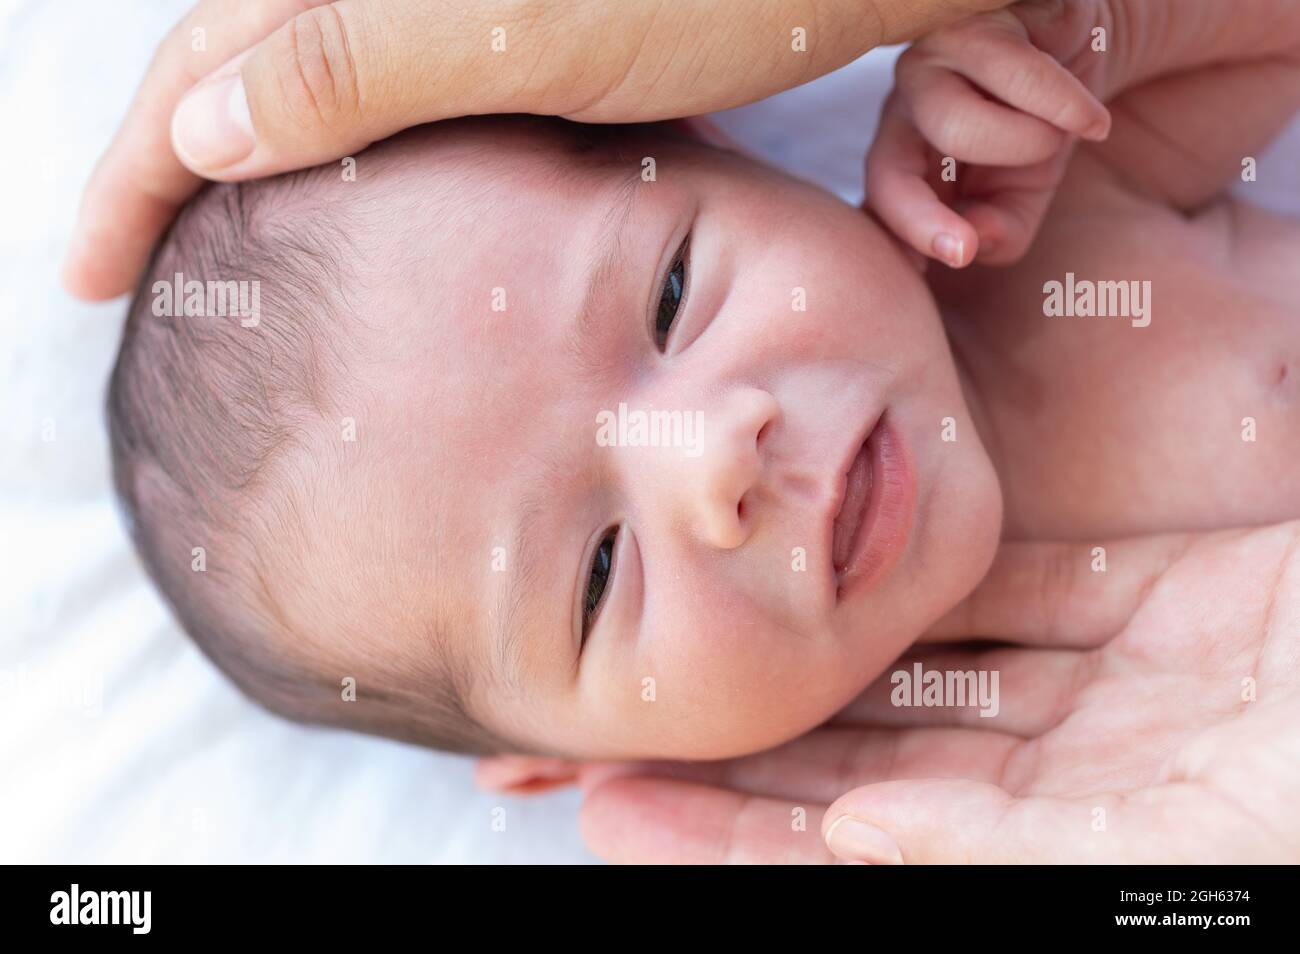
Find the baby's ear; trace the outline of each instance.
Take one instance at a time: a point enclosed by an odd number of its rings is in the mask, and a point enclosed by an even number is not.
[[[533,795],[577,783],[580,762],[558,758],[508,754],[480,758],[475,767],[475,782],[479,789],[513,795]]]

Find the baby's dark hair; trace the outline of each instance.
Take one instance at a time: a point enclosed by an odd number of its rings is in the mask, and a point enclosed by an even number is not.
[[[437,651],[442,639],[438,620],[408,620],[433,652],[368,654],[355,626],[329,635],[339,605],[390,572],[387,566],[367,567],[346,594],[317,593],[323,586],[302,559],[314,553],[313,508],[328,507],[331,476],[347,466],[348,444],[312,436],[342,420],[353,360],[364,348],[356,331],[366,320],[349,307],[349,293],[365,281],[355,267],[366,230],[394,226],[366,217],[364,191],[344,179],[345,164],[333,164],[271,179],[210,185],[187,204],[157,248],[131,303],[106,402],[114,481],[135,546],[151,576],[194,641],[245,693],[269,710],[299,722],[343,727],[432,747],[473,754],[529,750],[480,724],[466,703],[475,680],[456,654]],[[514,122],[554,131],[562,166],[611,160],[607,148],[618,132],[532,117],[456,120],[461,124]],[[403,157],[385,142],[356,158],[368,176]],[[187,314],[221,303],[204,293],[208,283],[226,295],[226,316]],[[302,591],[319,613],[287,612],[286,601],[303,603]],[[257,306],[257,315],[230,307],[232,300]]]

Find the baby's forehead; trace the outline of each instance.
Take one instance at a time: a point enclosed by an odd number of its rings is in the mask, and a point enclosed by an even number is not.
[[[390,225],[403,208],[442,218],[447,240],[460,243],[475,237],[468,225],[492,219],[520,221],[546,198],[558,215],[577,213],[584,200],[598,199],[601,188],[633,179],[652,186],[656,181],[656,164],[671,157],[675,175],[685,166],[697,167],[722,159],[718,150],[657,124],[628,127],[584,126],[547,117],[514,116],[506,117],[472,117],[418,127],[373,147],[355,159],[354,175],[365,193],[366,202]],[[652,200],[654,188],[646,188],[642,199]]]
[[[682,193],[682,182],[647,188],[638,158],[617,156],[598,161],[564,152],[543,136],[525,139],[550,150],[522,149],[517,140],[501,151],[482,156],[483,142],[456,143],[451,149],[412,148],[392,158],[364,202],[364,236],[356,236],[360,254],[357,311],[377,324],[385,353],[402,359],[432,347],[428,358],[446,356],[449,347],[506,352],[559,326],[577,307],[592,271],[607,257],[614,227],[633,213],[646,214],[665,200],[664,192]],[[406,350],[395,350],[394,339],[403,342]]]
[[[587,229],[586,221],[601,214],[611,191],[637,180],[636,160],[576,153],[553,133],[512,130],[506,137],[423,135],[395,144],[369,163],[364,153],[355,168],[361,187],[352,206],[359,224],[353,239],[364,261],[360,272],[379,298],[399,288],[420,289],[428,303],[476,311],[473,299],[454,300],[456,295],[482,296],[482,280],[498,272],[489,289],[507,284],[509,277],[519,286],[524,276],[509,273],[514,260],[536,261],[542,249],[568,244]],[[647,193],[640,200],[654,201]],[[496,309],[503,310],[498,295]]]
[[[439,124],[396,141],[378,169],[369,219],[368,266],[355,305],[374,333],[368,336],[378,381],[384,382],[393,400],[392,414],[417,407],[444,432],[468,441],[484,430],[482,415],[492,414],[496,423],[524,415],[555,386],[551,371],[569,359],[579,315],[589,310],[594,294],[607,301],[621,294],[629,302],[644,292],[670,217],[686,208],[697,185],[681,168],[705,164],[717,151],[643,129],[621,145],[615,132],[601,132],[594,143],[573,137],[567,127],[511,121],[441,129]],[[658,177],[645,175],[647,150],[668,161],[674,171]]]
[[[473,117],[417,127],[372,147],[355,159],[354,173],[358,184],[367,181],[396,198],[405,190],[438,187],[469,201],[497,195],[508,202],[514,188],[525,188],[539,181],[579,186],[599,179],[621,166],[633,169],[637,160],[613,129],[604,130],[542,117]],[[671,146],[672,138],[644,128],[637,136],[643,146],[662,141]]]

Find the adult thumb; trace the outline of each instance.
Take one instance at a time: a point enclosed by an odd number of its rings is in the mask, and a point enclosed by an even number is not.
[[[832,803],[823,817],[822,833],[831,851],[843,860],[876,864],[959,863],[987,864],[1084,862],[1115,863],[1142,859],[1145,830],[1129,823],[1134,820],[1113,795],[1099,795],[1093,798],[1015,797],[995,785],[964,780],[931,779],[890,781],[859,787]]]
[[[423,0],[341,0],[306,9],[254,46],[209,74],[181,99],[172,117],[172,145],[180,160],[193,171],[210,179],[235,180],[258,177],[338,159],[408,126],[453,116],[495,111],[496,105],[523,97],[511,78],[527,72],[526,64],[506,61],[511,40],[523,48],[513,57],[518,61],[537,54],[545,8],[534,5],[485,4],[481,13],[468,13],[455,5]]]

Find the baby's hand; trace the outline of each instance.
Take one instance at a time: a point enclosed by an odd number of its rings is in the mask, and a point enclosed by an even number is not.
[[[875,212],[898,237],[921,254],[961,268],[977,257],[984,264],[1006,264],[1018,260],[1027,250],[1062,177],[1076,136],[1092,140],[1107,138],[1111,116],[1083,80],[1099,85],[1100,61],[1088,46],[1100,1],[1074,5],[1023,3],[1003,11],[974,17],[924,36],[901,55],[896,68],[895,87],[883,108],[879,131],[867,157],[865,207]]]

